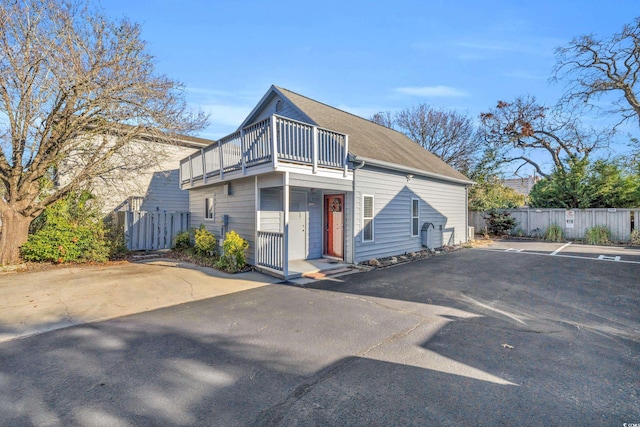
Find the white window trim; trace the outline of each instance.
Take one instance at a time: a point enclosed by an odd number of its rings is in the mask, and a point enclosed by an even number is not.
[[[410,236],[413,237],[419,237],[420,235],[419,225],[420,219],[420,199],[416,198],[411,198],[410,211]],[[414,216],[413,211],[414,201],[418,202],[417,203],[417,216]],[[418,225],[415,231],[415,235],[414,232],[413,227],[413,223],[416,218],[418,219]]]
[[[215,195],[214,193],[211,197],[207,197],[203,200],[205,201],[204,206],[204,220],[209,221],[214,221],[215,219]],[[209,213],[207,209],[207,201],[210,200],[212,209],[211,216],[208,216]]]
[[[367,194],[363,194],[362,197],[362,243],[370,243],[375,241],[375,199],[374,195]],[[367,196],[371,198],[372,207],[371,211],[372,215],[370,218],[364,216],[365,212],[365,203],[364,201]],[[364,234],[365,226],[365,220],[371,219],[371,240],[365,240],[365,232]]]

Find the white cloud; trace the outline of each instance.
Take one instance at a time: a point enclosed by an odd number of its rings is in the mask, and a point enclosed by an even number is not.
[[[437,86],[403,87],[396,88],[396,91],[400,93],[413,96],[430,97],[465,97],[469,96],[469,93],[459,89],[443,85],[435,85]]]

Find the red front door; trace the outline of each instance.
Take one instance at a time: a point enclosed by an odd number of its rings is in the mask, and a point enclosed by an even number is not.
[[[344,194],[339,194],[335,195],[324,195],[325,223],[325,254],[334,257],[343,258],[344,234]]]

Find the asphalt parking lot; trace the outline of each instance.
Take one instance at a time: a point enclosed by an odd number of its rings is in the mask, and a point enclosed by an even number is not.
[[[640,248],[627,247],[621,246],[603,246],[578,244],[570,242],[546,242],[535,240],[513,240],[498,240],[486,247],[478,249],[485,250],[500,251],[518,253],[589,259],[593,259],[601,261],[608,261],[640,264]]]
[[[410,263],[315,283],[306,288],[283,285],[273,285],[102,322],[68,328],[0,344],[0,425],[99,425],[122,426],[147,425],[450,425],[525,425],[529,426],[570,425],[620,426],[640,422],[640,309],[640,264],[600,260],[599,256],[571,257],[552,255],[549,249],[527,252],[494,247],[486,249],[469,249]]]

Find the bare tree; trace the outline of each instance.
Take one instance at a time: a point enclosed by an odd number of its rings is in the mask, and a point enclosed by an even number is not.
[[[607,147],[609,135],[606,131],[598,132],[590,129],[584,130],[577,118],[565,117],[547,107],[537,103],[534,97],[525,96],[516,98],[513,102],[499,101],[496,107],[480,116],[483,127],[483,137],[497,156],[499,163],[520,163],[519,168],[527,164],[532,165],[540,176],[547,177],[550,172],[543,169],[541,162],[551,160],[556,170],[564,171],[571,162],[585,159],[595,150]]]
[[[640,18],[636,18],[632,24],[625,25],[620,33],[615,34],[609,38],[599,39],[592,35],[586,35],[575,38],[567,46],[556,49],[557,60],[554,70],[553,79],[557,81],[566,81],[567,87],[563,101],[567,103],[576,103],[593,107],[593,101],[606,94],[614,95],[614,101],[606,112],[620,115],[620,123],[632,118],[640,120],[640,102],[637,85],[640,69]]]
[[[389,111],[382,111],[384,112],[379,112],[375,114],[371,117],[371,121],[386,127],[392,129],[394,128],[395,120],[393,113]]]
[[[453,111],[449,111],[432,108],[426,104],[420,104],[415,107],[405,109],[393,114],[389,112],[382,112],[373,116],[371,120],[384,126],[396,129],[461,172],[467,172],[482,148],[482,142],[477,138],[476,131],[473,121],[469,116]]]
[[[191,114],[187,111],[181,85],[154,72],[153,57],[147,53],[145,43],[141,39],[139,26],[126,20],[115,22],[108,19],[83,0],[25,0],[0,2],[0,135],[2,147],[0,154],[0,212],[3,227],[0,242],[0,264],[15,263],[19,257],[19,246],[26,241],[30,222],[49,205],[72,191],[86,187],[97,178],[109,179],[115,172],[132,171],[150,162],[155,154],[152,142],[144,145],[148,150],[133,147],[135,141],[169,140],[177,133],[188,133],[203,126],[207,119],[201,114]],[[50,185],[50,172],[59,170],[64,177],[59,186]]]

